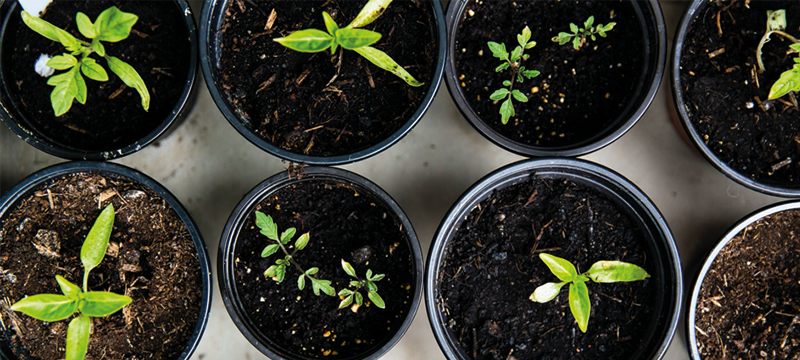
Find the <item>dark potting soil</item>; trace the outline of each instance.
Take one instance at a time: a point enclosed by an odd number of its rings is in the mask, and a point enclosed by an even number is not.
[[[365,304],[355,313],[347,308],[339,310],[340,298],[325,295],[315,296],[308,281],[304,290],[298,290],[297,279],[302,272],[292,267],[288,268],[283,282],[278,283],[264,276],[264,271],[278,259],[283,257],[281,252],[264,259],[260,255],[265,246],[274,242],[266,238],[255,225],[255,214],[250,214],[240,234],[235,250],[236,287],[246,312],[264,335],[285,351],[316,358],[342,358],[364,354],[384,344],[399,328],[410,309],[413,294],[414,278],[410,248],[404,230],[392,213],[370,195],[348,185],[313,179],[280,189],[259,204],[257,209],[273,217],[280,233],[292,226],[297,229],[297,237],[306,232],[310,232],[310,240],[306,248],[296,254],[294,259],[305,269],[319,267],[316,278],[330,280],[337,293],[353,280],[341,268],[341,259],[350,263],[361,278],[369,268],[376,274],[386,274],[385,278],[377,282],[378,292],[385,302],[385,310],[365,303],[369,300],[363,293]]]
[[[327,11],[342,28],[352,21],[367,1],[249,1],[229,1],[220,30],[221,46],[219,60],[216,67],[223,96],[244,125],[271,144],[298,154],[325,156],[351,153],[379,143],[403,126],[421,103],[430,87],[436,65],[437,51],[432,35],[434,21],[430,1],[395,0],[378,19],[364,28],[381,33],[383,37],[374,47],[386,53],[425,86],[412,87],[396,76],[377,67],[353,51],[341,49],[331,56],[330,49],[320,53],[302,53],[291,50],[271,40],[298,30],[310,28],[325,30],[322,12]]]
[[[459,87],[470,106],[487,125],[510,140],[529,145],[553,147],[573,145],[597,136],[616,121],[635,94],[634,90],[643,70],[644,48],[641,27],[630,2],[620,1],[485,0],[471,2],[466,6],[465,17],[459,25],[454,52]],[[502,82],[511,79],[511,70],[495,73],[495,68],[503,62],[493,56],[486,42],[505,43],[509,53],[518,45],[516,35],[521,33],[525,26],[529,27],[536,46],[526,51],[531,57],[522,63],[526,68],[540,71],[541,75],[514,86],[530,99],[527,103],[514,102],[516,114],[503,126],[499,112],[500,102],[491,101],[489,96],[496,90],[504,87]],[[595,24],[617,22],[616,27],[605,38],[597,37],[597,41],[590,41],[576,52],[570,44],[560,45],[550,40],[560,32],[569,32],[570,22],[581,26],[592,14],[595,18]]]
[[[796,301],[800,296],[800,242],[794,236],[800,232],[800,211],[792,210],[770,215],[753,223],[738,234],[720,251],[703,280],[697,303],[695,326],[698,350],[703,359],[797,359],[800,354],[800,337],[796,326],[800,321],[800,308]]]
[[[766,70],[759,75],[757,71],[756,49],[766,29],[767,10],[786,9],[787,33],[800,37],[800,3],[793,1],[750,1],[748,9],[742,1],[709,2],[699,9],[685,40],[681,61],[680,79],[683,85],[684,99],[691,122],[706,145],[719,159],[744,176],[766,182],[794,183],[800,179],[800,164],[796,161],[800,156],[800,114],[787,97],[776,100],[768,100],[769,89],[782,72],[792,68],[794,56],[786,53],[790,42],[774,34],[763,49],[763,59]]]
[[[183,92],[188,77],[191,48],[182,9],[171,1],[86,1],[56,0],[47,7],[43,19],[69,32],[78,39],[87,40],[78,32],[75,20],[76,12],[84,12],[93,22],[103,10],[116,5],[120,10],[136,14],[139,18],[128,38],[117,43],[103,42],[108,55],[117,57],[134,67],[149,89],[151,98],[149,112],[142,109],[140,96],[135,89],[127,87],[107,66],[106,61],[96,55],[92,56],[107,70],[109,81],[100,82],[86,78],[87,100],[85,106],[75,101],[68,113],[56,118],[50,100],[53,87],[46,84],[47,80],[34,72],[34,64],[41,54],[53,56],[66,52],[61,44],[47,39],[27,27],[17,14],[9,23],[8,34],[3,37],[3,68],[7,90],[15,106],[23,115],[30,126],[55,142],[75,148],[96,151],[114,150],[131,144],[153,131],[169,116]]]
[[[529,297],[538,286],[558,280],[538,256],[542,252],[564,258],[576,265],[579,272],[586,271],[594,262],[602,260],[619,260],[639,265],[652,274],[651,263],[644,248],[642,232],[612,201],[588,187],[563,179],[544,179],[532,175],[530,180],[495,191],[488,199],[481,202],[466,218],[446,250],[443,267],[439,275],[439,308],[445,316],[445,323],[465,353],[476,359],[624,359],[645,345],[643,337],[652,318],[655,291],[649,280],[626,283],[587,283],[591,302],[591,316],[586,334],[580,331],[568,307],[568,292],[565,287],[553,301],[542,304],[531,301]]]
[[[92,318],[92,334],[90,338],[87,359],[174,359],[182,352],[194,330],[199,313],[202,287],[199,264],[193,242],[183,223],[174,211],[153,191],[129,179],[82,173],[58,178],[37,189],[31,197],[23,200],[3,219],[0,237],[0,299],[7,299],[11,303],[0,303],[0,318],[6,329],[0,328],[0,337],[10,345],[21,359],[63,359],[67,327],[70,319],[47,323],[8,309],[8,305],[27,296],[44,293],[61,294],[54,275],[59,275],[76,284],[81,284],[84,270],[80,260],[80,250],[86,235],[103,207],[112,202],[115,208],[115,222],[107,253],[100,265],[90,272],[89,289],[93,291],[109,291],[130,296],[134,302],[108,317]]]

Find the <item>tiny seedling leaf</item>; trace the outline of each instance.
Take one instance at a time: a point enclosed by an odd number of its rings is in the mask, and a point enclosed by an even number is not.
[[[577,25],[573,23],[570,23],[570,30],[573,34],[577,34],[579,31],[579,29]]]
[[[93,39],[92,44],[91,42],[91,47],[99,56],[104,57],[106,56],[104,45],[97,39]]]
[[[277,225],[274,222],[271,216],[265,214],[259,211],[256,211],[256,225],[261,229],[261,233],[271,240],[279,241]]]
[[[67,331],[65,358],[65,360],[84,360],[88,347],[88,343],[91,331],[91,320],[89,316],[83,314],[70,321]]]
[[[355,292],[354,295],[356,304],[360,306],[363,305],[363,297],[360,292]]]
[[[519,45],[528,48],[526,46],[531,37],[531,32],[528,26],[527,26],[522,30],[521,34],[517,34],[517,38]]]
[[[264,258],[274,254],[275,253],[279,250],[280,246],[281,245],[275,244],[270,244],[263,249],[261,253],[261,257]]]
[[[781,97],[792,91],[800,91],[800,68],[796,64],[793,68],[782,73],[779,78],[771,87],[768,96],[769,99],[776,99]]]
[[[555,298],[558,294],[563,286],[567,284],[567,282],[554,283],[550,282],[542,285],[536,288],[529,298],[532,301],[543,303],[548,302]]]
[[[359,288],[361,287],[361,283],[358,281],[350,281],[350,286],[355,286],[353,287]]]
[[[573,47],[575,49],[579,49],[581,45],[581,38],[577,36],[575,37],[574,37],[572,41]]]
[[[274,280],[279,283],[283,281],[285,277],[286,270],[286,266],[284,264],[280,265],[276,268],[275,273]]]
[[[333,45],[335,38],[329,34],[320,30],[314,29],[306,29],[294,32],[286,37],[272,39],[284,46],[296,51],[310,53],[322,51]]]
[[[554,275],[558,277],[562,281],[573,281],[578,275],[576,270],[574,266],[568,261],[562,258],[557,257],[546,253],[541,253],[539,256],[541,260],[545,263]]]
[[[382,280],[385,276],[385,274],[376,274],[370,279],[367,280],[376,281]]]
[[[347,262],[343,259],[341,259],[341,265],[346,274],[352,277],[358,278],[355,271],[351,264]]]
[[[528,100],[528,98],[518,90],[516,89],[515,89],[511,92],[512,95],[517,101],[522,102],[527,102]]]
[[[366,281],[366,283],[368,290],[373,291],[378,291],[378,288],[376,284],[372,281]]]
[[[509,68],[511,63],[505,62],[503,63],[497,67],[496,66],[495,72],[500,72]]]
[[[591,310],[591,305],[587,287],[585,282],[579,282],[570,282],[569,291],[569,303],[570,309],[582,332],[586,333]]]
[[[511,86],[511,80],[504,80],[503,83],[504,86]]]
[[[593,25],[594,21],[594,17],[592,16],[590,16],[584,23],[584,28],[588,29]]]
[[[343,297],[353,294],[353,291],[349,289],[343,289],[339,291],[338,296]]]
[[[56,275],[56,280],[63,294],[69,298],[77,300],[81,292],[81,290],[79,286],[72,283],[67,280],[67,279],[60,275]]]
[[[523,73],[523,75],[529,79],[536,77],[541,74],[540,73],[540,72],[536,70],[525,70]]]
[[[305,274],[309,275],[310,276],[315,274],[320,270],[316,267],[313,267],[306,270]]]
[[[316,279],[312,279],[312,289],[315,295],[319,295],[321,291],[326,294],[330,296],[334,296],[335,292],[334,288],[330,286],[331,281],[327,280]]]
[[[78,61],[75,57],[69,54],[60,55],[54,56],[48,60],[46,64],[47,66],[57,70],[66,70],[71,68],[77,65]]]
[[[83,292],[83,300],[79,304],[79,309],[82,314],[94,317],[100,317],[110,315],[121,309],[133,301],[130,297],[110,292],[100,291],[95,291],[91,292]]]
[[[349,295],[342,295],[342,292],[340,292],[339,296],[344,296],[344,298],[340,303],[338,309],[342,309],[352,304],[353,300],[353,295],[352,291]]]
[[[280,242],[283,244],[287,244],[293,238],[296,233],[296,228],[292,227],[287,229],[281,234],[280,238]]]
[[[115,5],[101,12],[95,21],[94,27],[98,40],[110,42],[117,42],[126,39],[130,34],[132,28],[138,19],[137,15],[119,10]]]
[[[520,59],[523,52],[523,50],[521,46],[518,46],[513,49],[511,54],[510,56],[510,60],[513,64],[513,62],[517,62]]]
[[[336,32],[339,28],[335,21],[332,18],[328,12],[324,11],[323,12],[323,17],[326,28],[329,34],[335,36]],[[335,49],[332,49],[332,52],[335,52]]]
[[[92,39],[96,37],[96,34],[94,26],[92,22],[87,15],[79,11],[76,15],[76,21],[79,32],[85,37]]]
[[[382,309],[386,308],[385,307],[385,304],[383,300],[380,296],[376,291],[369,291],[368,294],[369,299],[378,307]]]
[[[308,232],[303,234],[299,237],[295,243],[295,248],[298,250],[303,250],[309,242],[310,236]]]
[[[78,300],[64,295],[52,294],[39,294],[24,298],[11,305],[10,310],[23,312],[27,315],[39,320],[52,322],[62,320],[67,318],[75,312],[78,308]]]
[[[66,113],[71,107],[74,99],[78,96],[79,88],[76,78],[81,76],[76,76],[78,69],[73,67],[70,71],[52,76],[48,79],[47,84],[54,87],[50,97],[55,116],[60,116]]]
[[[508,61],[509,59],[509,55],[507,51],[504,43],[497,43],[491,41],[487,43],[489,47],[493,54],[493,56],[498,58],[501,60]]]
[[[340,45],[345,49],[352,50],[373,44],[381,39],[381,34],[373,31],[361,29],[353,29],[343,28],[345,29],[340,29],[336,32],[335,39],[336,43]]]
[[[515,115],[515,111],[511,99],[509,98],[504,101],[501,105],[500,111],[499,112],[501,115],[501,121],[504,125],[508,122],[509,118]]]
[[[86,237],[81,248],[80,257],[84,267],[84,290],[86,287],[86,280],[90,271],[95,267],[101,263],[105,254],[111,233],[113,229],[114,219],[114,208],[112,204],[108,204],[101,212],[98,216]]]
[[[264,272],[265,277],[269,278],[273,278],[276,276],[279,265],[272,265]]]
[[[125,62],[113,56],[106,56],[107,63],[111,71],[115,73],[126,85],[135,89],[140,94],[142,107],[145,111],[149,111],[150,96],[149,92],[143,80],[133,67]]]
[[[297,282],[298,288],[299,290],[303,290],[305,285],[305,274],[301,274],[298,278]]]
[[[93,58],[88,57],[81,59],[81,72],[89,78],[98,81],[108,81],[108,75],[104,68],[100,65]]]
[[[424,85],[424,83],[420,82],[393,60],[393,59],[383,52],[370,46],[365,46],[354,49],[352,49],[375,65],[382,69],[390,72],[404,80],[408,85],[416,87]]]
[[[592,279],[592,281],[600,283],[623,282],[637,281],[645,279],[650,276],[644,269],[636,265],[630,263],[618,261],[599,261],[594,263],[588,271],[583,274]]]

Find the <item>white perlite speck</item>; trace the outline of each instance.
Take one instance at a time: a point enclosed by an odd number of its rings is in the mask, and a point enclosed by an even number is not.
[[[47,54],[41,54],[37,60],[34,66],[36,72],[41,76],[46,78],[50,76],[54,73],[54,69],[46,65],[46,64],[50,58]]]

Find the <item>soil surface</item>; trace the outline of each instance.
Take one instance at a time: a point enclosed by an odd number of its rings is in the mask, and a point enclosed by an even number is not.
[[[795,234],[800,234],[800,212],[793,210],[770,215],[748,226],[724,247],[712,264],[703,282],[697,302],[697,311],[695,327],[699,353],[705,359],[797,359],[800,355],[800,305],[796,302],[800,295],[800,242],[795,238]]]
[[[80,259],[80,249],[87,233],[102,209],[109,203],[113,203],[116,211],[114,228],[106,255],[100,265],[90,272],[89,289],[93,291],[109,291],[130,296],[134,302],[108,317],[92,318],[92,334],[90,338],[87,359],[174,359],[182,352],[194,330],[199,313],[202,283],[196,251],[189,233],[175,212],[152,190],[125,178],[107,177],[95,174],[75,174],[56,179],[36,190],[31,197],[23,200],[3,219],[0,237],[0,297],[10,303],[0,302],[0,318],[7,329],[0,327],[2,340],[8,342],[20,359],[63,359],[67,326],[70,319],[48,323],[8,310],[8,305],[27,296],[44,293],[61,294],[54,275],[61,275],[73,283],[81,285],[84,271]]]
[[[455,57],[458,82],[470,106],[486,124],[509,140],[533,146],[556,147],[573,145],[597,136],[618,122],[617,118],[636,94],[634,90],[643,70],[644,48],[642,30],[630,2],[615,0],[611,1],[488,0],[469,2],[456,36]],[[512,78],[511,70],[494,72],[502,61],[494,57],[487,44],[488,40],[504,44],[510,53],[518,44],[516,37],[526,27],[530,28],[535,47],[525,51],[531,58],[521,63],[528,69],[541,71],[539,76],[513,85],[530,99],[527,103],[514,102],[516,114],[503,126],[499,112],[500,102],[491,101],[489,96],[496,90],[504,87],[502,82]],[[596,25],[617,22],[616,27],[603,38],[599,37],[576,50],[570,44],[560,45],[550,40],[560,32],[569,32],[570,22],[581,26],[593,14]]]
[[[68,147],[92,151],[114,150],[131,144],[153,131],[169,116],[182,94],[188,77],[191,49],[182,9],[173,2],[163,1],[85,1],[57,0],[44,11],[43,19],[69,32],[79,39],[86,40],[77,29],[75,18],[76,12],[84,12],[93,22],[103,10],[116,5],[120,10],[136,14],[139,18],[128,38],[117,43],[103,42],[107,54],[121,59],[135,68],[149,89],[151,98],[149,112],[142,109],[140,96],[135,89],[127,87],[107,66],[106,61],[96,54],[91,57],[107,70],[109,81],[100,82],[86,78],[87,100],[85,105],[75,102],[66,114],[56,118],[50,100],[53,87],[46,84],[47,80],[34,72],[34,64],[41,54],[60,55],[66,51],[61,44],[47,39],[27,27],[18,14],[9,22],[8,35],[3,37],[3,72],[7,80],[6,88],[15,106],[27,120],[27,126],[38,130],[43,136]]]
[[[800,156],[800,115],[788,96],[775,100],[768,100],[769,89],[782,72],[792,68],[795,56],[786,54],[790,42],[777,35],[771,36],[771,41],[764,45],[762,57],[766,70],[759,75],[757,70],[756,49],[766,29],[767,10],[787,9],[787,32],[796,37],[800,36],[800,1],[751,1],[748,9],[743,1],[720,1],[708,3],[698,10],[698,15],[687,34],[682,52],[680,78],[683,85],[684,99],[691,122],[706,145],[719,159],[744,176],[766,183],[792,184],[800,180],[800,164],[796,161]]]
[[[532,175],[530,180],[495,191],[488,199],[481,202],[466,218],[446,251],[443,268],[439,274],[439,308],[445,316],[445,322],[464,351],[475,359],[624,359],[646,345],[642,337],[652,319],[655,290],[649,279],[626,283],[587,283],[591,302],[591,316],[586,334],[581,332],[569,309],[567,288],[563,289],[553,301],[542,304],[530,301],[529,297],[538,286],[558,280],[539,257],[540,252],[564,258],[576,265],[579,273],[587,270],[594,262],[602,260],[619,260],[639,265],[652,274],[652,264],[645,251],[642,231],[607,198],[586,186],[562,179],[543,179]]]
[[[244,125],[271,144],[298,154],[321,156],[338,155],[355,152],[383,141],[404,125],[422,102],[430,86],[436,64],[437,50],[431,31],[434,26],[431,4],[426,1],[395,0],[377,20],[362,28],[382,33],[382,39],[372,46],[386,53],[425,86],[412,87],[396,76],[377,67],[353,51],[341,49],[332,55],[330,49],[319,53],[302,53],[291,50],[271,40],[301,29],[315,28],[325,31],[322,12],[326,10],[342,28],[351,22],[367,1],[255,1],[231,0],[219,32],[221,40],[220,60],[216,67],[223,96]]]
[[[283,282],[278,283],[264,276],[264,271],[283,255],[281,251],[266,258],[259,256],[264,247],[274,242],[261,234],[256,226],[254,213],[249,215],[236,244],[236,286],[245,310],[267,338],[284,351],[316,358],[341,358],[366,354],[384,344],[399,328],[410,310],[415,280],[410,249],[405,232],[400,223],[388,209],[366,193],[347,185],[312,179],[278,190],[256,207],[273,218],[281,232],[290,227],[298,229],[295,239],[304,233],[310,232],[309,244],[293,257],[303,269],[319,267],[316,278],[330,280],[337,293],[346,287],[353,278],[348,276],[341,267],[341,259],[350,263],[361,278],[369,268],[376,274],[386,274],[385,278],[377,282],[378,292],[385,302],[385,310],[368,303],[364,293],[364,305],[355,313],[347,308],[339,310],[340,298],[325,295],[315,296],[308,281],[304,290],[298,290],[297,279],[302,272],[294,267],[288,268]]]

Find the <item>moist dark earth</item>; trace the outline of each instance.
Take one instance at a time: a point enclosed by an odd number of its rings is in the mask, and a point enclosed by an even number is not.
[[[751,224],[738,234],[720,251],[703,280],[697,303],[695,333],[698,340],[698,350],[703,359],[797,359],[800,354],[800,336],[796,327],[800,320],[800,305],[796,302],[800,295],[800,242],[795,236],[800,233],[800,212],[793,210],[770,215]]]
[[[163,121],[168,118],[185,90],[184,86],[189,76],[189,63],[192,55],[191,45],[183,16],[183,10],[176,3],[164,1],[88,1],[57,0],[49,6],[41,18],[69,32],[78,39],[86,40],[77,29],[75,18],[77,12],[83,12],[93,21],[105,9],[115,5],[122,11],[136,14],[139,18],[128,38],[117,43],[103,42],[107,54],[119,58],[134,67],[146,84],[151,96],[149,111],[142,109],[140,96],[135,89],[127,87],[107,66],[105,60],[95,54],[93,58],[108,71],[109,81],[100,82],[86,78],[87,100],[85,105],[74,102],[68,113],[56,118],[50,100],[53,87],[46,84],[47,80],[34,72],[34,64],[41,54],[55,56],[66,52],[61,44],[47,39],[27,27],[17,14],[8,24],[7,35],[3,36],[3,70],[6,81],[4,91],[8,93],[18,111],[22,113],[29,127],[36,129],[45,137],[64,146],[89,151],[109,151],[128,146],[158,128]]]
[[[315,297],[308,280],[303,290],[298,289],[297,279],[302,272],[292,266],[287,269],[285,279],[280,283],[264,276],[265,270],[283,256],[281,251],[266,258],[260,256],[263,248],[275,242],[261,234],[255,223],[255,215],[250,213],[235,245],[235,277],[236,289],[246,312],[262,333],[283,352],[289,352],[313,358],[345,358],[365,355],[386,343],[397,331],[408,314],[413,301],[415,280],[410,248],[405,230],[395,216],[377,199],[355,187],[325,180],[311,179],[280,189],[263,200],[255,209],[273,217],[280,233],[293,226],[298,232],[290,245],[302,234],[308,232],[310,237],[308,245],[293,257],[304,270],[318,266],[317,278],[331,281],[337,293],[347,287],[352,278],[348,276],[341,267],[341,259],[349,262],[361,278],[370,269],[376,274],[386,274],[385,278],[375,283],[386,307],[382,310],[369,302],[362,290],[365,303],[354,313],[350,308],[338,309],[340,297],[321,294]]]
[[[395,0],[378,19],[363,28],[381,33],[382,39],[372,46],[386,53],[425,86],[412,87],[396,76],[377,67],[353,51],[340,48],[332,55],[329,49],[319,53],[302,53],[291,50],[272,40],[298,30],[312,28],[325,31],[322,12],[327,11],[341,28],[354,19],[367,1],[252,1],[230,1],[218,34],[220,41],[219,59],[215,66],[223,97],[242,123],[269,143],[297,154],[329,156],[356,152],[383,141],[405,124],[426,96],[436,67],[437,51],[431,31],[434,27],[431,3],[426,1]]]
[[[540,178],[532,174],[529,180],[495,191],[466,217],[446,250],[443,266],[438,278],[439,296],[436,302],[459,346],[473,359],[625,359],[647,344],[642,337],[653,318],[653,305],[656,291],[650,279],[626,283],[587,283],[591,302],[591,316],[586,334],[581,332],[568,307],[568,292],[565,287],[554,300],[543,304],[530,301],[529,297],[538,286],[558,280],[538,256],[542,252],[564,258],[576,265],[578,272],[586,271],[594,262],[602,260],[619,260],[639,265],[652,274],[652,262],[645,250],[644,236],[636,224],[609,199],[586,186],[564,179]]]
[[[633,6],[629,2],[617,1],[483,0],[469,2],[456,36],[455,55],[458,84],[470,106],[484,123],[511,141],[538,147],[562,147],[574,145],[598,136],[626,119],[617,119],[634,96],[644,68],[643,37],[640,22],[635,18]],[[502,81],[511,79],[511,71],[494,72],[502,61],[492,55],[486,42],[505,43],[509,52],[518,45],[516,35],[521,33],[525,26],[529,27],[536,46],[524,52],[531,57],[521,63],[525,68],[541,71],[539,76],[513,85],[530,99],[527,103],[515,102],[516,115],[503,126],[499,112],[500,103],[490,100],[489,96],[496,90],[504,87]],[[560,45],[550,40],[560,32],[569,32],[570,22],[582,26],[589,16],[594,16],[594,24],[616,22],[616,26],[605,39],[600,37],[575,51],[571,44]]]
[[[120,311],[106,317],[92,319],[92,333],[89,343],[87,359],[175,359],[184,349],[195,328],[200,309],[202,283],[199,263],[193,242],[183,222],[161,197],[142,185],[125,178],[105,176],[92,173],[80,173],[57,178],[40,187],[4,216],[0,236],[0,298],[9,302],[0,302],[0,318],[6,329],[0,328],[0,339],[6,342],[21,359],[64,359],[67,324],[71,319],[47,323],[7,309],[9,305],[27,296],[46,293],[61,294],[54,275],[61,275],[74,284],[81,284],[84,270],[80,258],[81,245],[94,221],[104,207],[112,202],[115,209],[115,221],[107,252],[101,264],[90,272],[89,291],[109,291],[131,297],[134,301]]]
[[[723,162],[742,175],[761,182],[781,186],[794,186],[800,178],[800,166],[796,161],[800,152],[800,114],[788,95],[776,100],[768,100],[769,89],[782,72],[792,68],[796,56],[786,53],[791,43],[780,36],[772,35],[770,41],[764,45],[762,58],[766,69],[762,74],[757,70],[756,49],[766,29],[767,10],[786,9],[787,33],[800,37],[800,3],[793,1],[750,1],[747,8],[744,1],[720,1],[708,3],[699,9],[685,40],[680,61],[680,78],[686,110],[692,124],[708,149]]]

